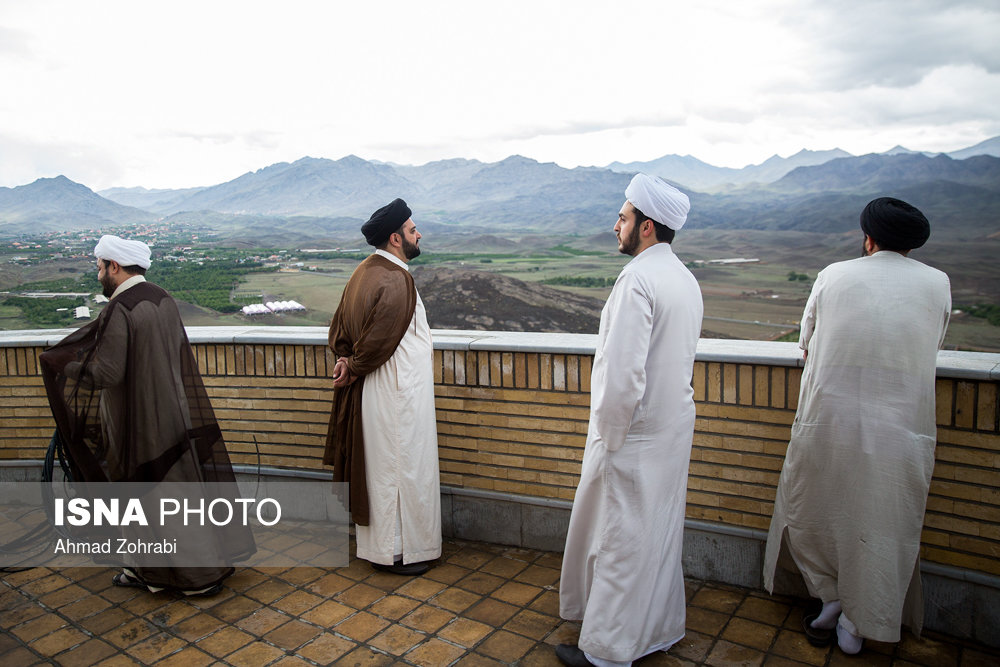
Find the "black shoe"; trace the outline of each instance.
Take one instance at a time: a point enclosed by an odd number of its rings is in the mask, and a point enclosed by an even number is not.
[[[572,667],[585,667],[589,666],[593,667],[593,663],[588,660],[584,652],[575,644],[559,644],[555,650],[557,658],[565,665]]]
[[[421,575],[429,571],[430,567],[429,561],[411,563],[409,564],[403,564],[402,560],[398,560],[392,565],[385,565],[376,563],[372,563],[373,568],[379,571],[386,572],[403,576],[414,576]]]
[[[811,624],[820,614],[810,614],[804,616],[802,620],[802,626],[808,641],[813,646],[822,648],[828,646],[832,643],[834,633],[833,629],[814,628]]]

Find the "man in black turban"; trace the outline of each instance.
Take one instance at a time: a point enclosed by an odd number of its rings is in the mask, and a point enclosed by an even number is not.
[[[379,569],[403,575],[421,575],[441,553],[441,516],[433,367],[433,346],[424,308],[406,264],[419,254],[420,234],[411,218],[411,210],[401,198],[377,210],[361,228],[368,243],[378,248],[352,274],[330,326],[328,341],[337,358],[333,373],[333,404],[323,463],[334,466],[333,481],[349,483],[350,513],[356,525],[357,555]]]
[[[904,201],[889,197],[882,197],[871,201],[863,210],[860,217],[861,227],[866,236],[866,247],[865,254],[872,254],[867,245],[870,238],[879,249],[905,253],[924,245],[930,234],[929,222],[922,212]]]
[[[822,611],[803,619],[803,628],[810,642],[820,647],[836,640],[845,654],[859,653],[865,636],[879,642],[897,642],[903,623],[919,634],[924,619],[918,553],[936,441],[935,398],[936,357],[949,321],[951,302],[949,279],[944,273],[908,257],[910,250],[922,246],[929,236],[929,222],[919,210],[895,198],[878,198],[867,205],[859,218],[864,234],[864,257],[832,264],[818,274],[801,321],[799,345],[807,354],[801,382],[799,403],[779,483],[765,554],[764,583],[768,592],[793,592],[787,585],[800,575],[811,595],[823,601]]]

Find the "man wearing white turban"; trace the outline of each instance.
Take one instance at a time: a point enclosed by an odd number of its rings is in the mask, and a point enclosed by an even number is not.
[[[564,554],[560,587],[560,614],[564,619],[583,621],[578,643],[557,646],[556,655],[566,665],[623,665],[655,651],[666,650],[684,636],[686,603],[681,558],[688,466],[696,414],[691,383],[696,347],[701,328],[703,305],[698,282],[673,252],[670,242],[685,222],[689,208],[688,196],[656,177],[638,173],[630,183],[615,226],[620,252],[634,257],[621,271],[602,314],[591,381],[591,414],[579,485],[574,501]]]
[[[99,279],[109,303],[95,320],[73,333],[41,355],[41,365],[50,404],[75,480],[85,482],[235,482],[225,446],[175,302],[165,290],[145,280],[144,274],[150,265],[150,248],[144,243],[106,235],[95,246]],[[147,589],[153,593],[167,588],[191,595],[215,594],[221,590],[221,583],[234,569],[217,563],[232,563],[254,552],[253,537],[246,528],[225,527],[205,536],[204,553],[215,555],[213,567],[128,567],[113,577],[114,585]],[[98,419],[101,429],[89,428]]]

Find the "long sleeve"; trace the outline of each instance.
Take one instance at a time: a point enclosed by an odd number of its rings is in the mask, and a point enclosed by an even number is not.
[[[646,366],[652,330],[652,306],[637,276],[628,271],[619,278],[608,303],[607,332],[603,339],[602,353],[606,361],[604,385],[594,398],[593,413],[597,430],[609,451],[616,451],[623,446],[636,409],[644,394],[646,386]]]

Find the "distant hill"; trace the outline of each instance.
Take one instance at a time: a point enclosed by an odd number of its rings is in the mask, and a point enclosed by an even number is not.
[[[7,235],[31,232],[42,232],[73,229],[84,229],[152,221],[157,217],[150,212],[116,203],[100,196],[85,186],[74,182],[62,175],[52,178],[41,178],[30,184],[11,188],[0,188],[0,232]]]
[[[427,309],[429,323],[432,328],[513,331],[597,333],[604,300],[577,295],[538,284],[521,281],[508,276],[480,271],[420,267],[413,270],[414,280]]]
[[[359,225],[376,209],[396,197],[404,197],[414,211],[414,220],[422,230],[449,236],[490,235],[511,239],[526,234],[587,236],[611,229],[633,172],[591,167],[569,169],[515,155],[494,164],[462,159],[437,161],[420,166],[393,165],[349,156],[339,160],[306,157],[291,163],[278,163],[215,186],[178,190],[112,189],[103,197],[65,178],[43,179],[27,186],[0,189],[0,234],[80,228],[97,228],[160,219],[205,226],[236,242],[275,244],[314,240],[360,242]],[[990,238],[1000,229],[1000,158],[982,154],[958,160],[945,155],[929,156],[899,148],[886,154],[844,157],[844,151],[800,152],[789,158],[775,157],[757,166],[722,172],[731,185],[706,192],[665,174],[692,198],[691,227],[836,232],[855,228],[857,212],[874,196],[891,195],[907,199],[967,238]],[[690,157],[665,156],[659,163],[684,166],[692,178],[718,169]],[[969,150],[990,151],[998,144],[991,140]],[[735,175],[753,182],[734,185]],[[128,205],[143,203],[145,210]]]
[[[665,179],[697,190],[710,191],[757,183],[764,184],[776,181],[798,167],[817,165],[839,158],[852,156],[839,148],[827,151],[813,151],[803,150],[787,158],[775,155],[759,165],[752,165],[739,169],[712,166],[690,156],[669,155],[648,162],[612,163],[607,168],[617,172],[630,173],[643,172],[657,175]]]

